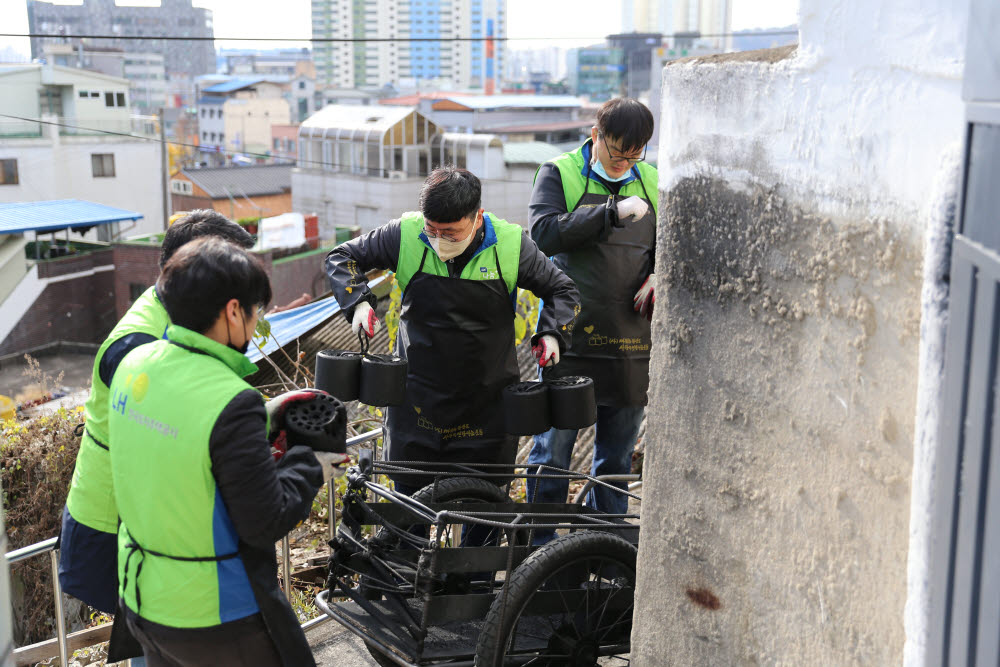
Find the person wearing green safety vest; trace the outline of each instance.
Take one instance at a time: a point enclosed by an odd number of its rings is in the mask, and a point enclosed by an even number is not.
[[[260,313],[272,296],[265,268],[246,251],[218,239],[206,238],[185,245],[166,263],[156,289],[171,319],[166,338],[132,351],[121,363],[110,388],[108,421],[115,498],[121,519],[118,546],[120,609],[115,622],[124,617],[129,632],[140,644],[150,667],[227,666],[247,665],[297,667],[315,665],[309,646],[288,600],[278,587],[274,543],[308,516],[317,491],[346,461],[344,435],[339,435],[337,452],[315,453],[286,433],[287,450],[276,463],[270,443],[284,431],[283,412],[289,402],[315,399],[318,391],[292,391],[268,402],[242,378],[257,370],[245,355]]]
[[[139,297],[101,345],[94,361],[90,396],[85,406],[85,422],[82,429],[82,438],[63,515],[59,546],[59,580],[63,591],[106,613],[114,613],[118,597],[116,556],[117,552],[118,511],[114,500],[110,463],[108,427],[108,389],[122,359],[137,347],[163,338],[170,320],[153,286]],[[212,210],[196,210],[171,225],[164,236],[159,264],[161,269],[179,248],[193,239],[209,236],[216,237],[245,248],[253,246],[253,238],[244,228]]]
[[[403,293],[395,351],[408,361],[406,396],[403,405],[387,409],[387,459],[392,460],[461,463],[514,463],[518,438],[504,432],[502,397],[504,387],[519,380],[515,349],[515,306],[518,288],[531,291],[545,301],[531,344],[552,365],[569,345],[578,303],[577,287],[542,254],[520,226],[498,219],[481,208],[481,181],[467,170],[451,166],[435,169],[425,180],[419,198],[420,209],[335,248],[327,256],[325,264],[332,290],[354,331],[372,337],[379,322],[373,309],[377,301],[367,285],[365,273],[375,269],[391,269]],[[428,477],[395,475],[396,490],[410,495],[432,479]]]
[[[591,474],[598,476],[630,473],[631,460],[647,401],[654,287],[655,234],[658,205],[658,174],[656,168],[644,162],[646,147],[653,133],[653,118],[649,109],[635,99],[616,98],[601,105],[589,140],[576,150],[552,159],[538,169],[530,203],[531,236],[544,253],[579,286],[582,304],[573,343],[558,367],[541,370],[546,379],[580,374],[594,379],[598,410]],[[536,436],[527,462],[568,468],[578,431],[552,429]],[[537,502],[565,502],[568,490],[567,480],[528,479],[527,496]],[[606,487],[594,487],[586,501],[589,506],[610,514],[627,513],[627,495]],[[555,538],[550,529],[535,531],[536,545]],[[624,482],[614,484],[624,490]]]

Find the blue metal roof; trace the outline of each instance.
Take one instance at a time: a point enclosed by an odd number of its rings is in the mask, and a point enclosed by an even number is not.
[[[331,297],[312,302],[303,306],[266,316],[271,328],[271,336],[263,347],[263,352],[255,344],[251,344],[246,356],[255,363],[262,359],[264,355],[269,355],[278,349],[321,325],[340,312],[340,307],[335,298]],[[386,276],[380,276],[369,282],[369,287],[374,287],[384,281]]]
[[[209,87],[202,89],[202,92],[209,93],[226,93],[235,91],[260,83],[267,81],[261,78],[241,78],[237,77],[230,80],[215,84]]]
[[[221,97],[215,97],[205,96],[198,99],[197,105],[220,105],[224,104],[227,100],[227,98]]]
[[[48,233],[68,228],[87,227],[127,220],[136,220],[145,217],[141,213],[81,200],[70,199],[48,201],[0,203],[0,234],[21,233],[31,231],[38,233]]]

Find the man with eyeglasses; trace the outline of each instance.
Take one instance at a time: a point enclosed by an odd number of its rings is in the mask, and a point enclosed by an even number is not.
[[[545,301],[532,342],[537,354],[553,365],[568,346],[579,300],[576,287],[536,246],[520,226],[498,219],[481,208],[481,181],[467,170],[449,166],[434,170],[425,181],[419,197],[420,211],[404,213],[402,217],[332,250],[324,263],[334,293],[354,331],[372,337],[379,323],[372,308],[377,300],[366,285],[365,272],[376,269],[391,269],[403,293],[395,351],[409,361],[405,404],[387,410],[388,460],[462,463],[514,463],[518,439],[503,432],[502,390],[519,379],[515,350],[514,318],[517,288],[529,290]],[[427,477],[397,476],[395,489],[410,495],[432,479]]]
[[[543,378],[582,375],[594,378],[598,406],[592,475],[628,474],[647,399],[654,285],[655,232],[658,201],[658,175],[656,169],[643,161],[654,128],[650,110],[635,99],[616,98],[600,106],[590,139],[577,149],[552,160],[538,168],[530,205],[531,239],[576,283],[581,295],[581,310],[576,323],[576,333],[558,368],[541,364]],[[568,468],[578,431],[552,429],[535,437],[528,462]],[[565,502],[569,482],[556,479],[528,479],[528,498],[538,502]],[[623,514],[627,512],[627,496],[605,487],[594,487],[587,499],[587,505],[608,513]],[[541,544],[553,539],[554,531],[536,531],[535,542]]]

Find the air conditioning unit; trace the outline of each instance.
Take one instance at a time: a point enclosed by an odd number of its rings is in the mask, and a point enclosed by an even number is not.
[[[389,171],[388,175],[389,179],[394,180],[402,180],[406,178],[406,172],[402,171]]]

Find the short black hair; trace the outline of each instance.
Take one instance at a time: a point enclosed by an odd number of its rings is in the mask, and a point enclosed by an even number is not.
[[[207,331],[217,319],[225,304],[234,298],[238,300],[245,314],[250,317],[255,306],[268,304],[272,296],[269,278],[264,268],[255,256],[221,238],[209,236],[197,239],[183,246],[167,261],[156,284],[157,294],[173,323],[200,333]]]
[[[598,130],[604,136],[621,142],[617,148],[625,152],[631,152],[639,150],[646,146],[652,137],[654,126],[654,121],[652,113],[644,104],[633,98],[615,98],[606,102],[599,108],[596,118]]]
[[[449,223],[456,222],[479,210],[481,203],[481,182],[471,171],[448,165],[436,169],[430,173],[422,186],[419,197],[419,206],[425,219],[437,223]]]
[[[212,209],[198,209],[191,212],[170,226],[165,234],[161,249],[160,266],[161,270],[174,253],[185,244],[197,238],[208,236],[219,237],[242,248],[251,248],[254,244],[254,239],[243,227]]]

